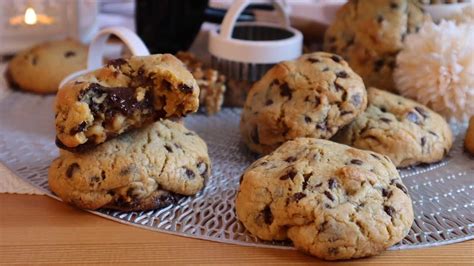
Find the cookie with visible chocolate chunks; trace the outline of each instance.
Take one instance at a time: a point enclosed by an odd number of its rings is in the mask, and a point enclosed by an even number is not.
[[[319,52],[304,55],[293,61],[284,61],[271,68],[261,79],[253,85],[249,93],[241,115],[240,130],[242,139],[252,151],[262,154],[268,154],[286,141],[299,137],[310,137],[327,139],[331,137],[342,127],[354,120],[356,116],[365,110],[367,104],[366,91],[363,81],[348,65],[341,57],[330,53]]]
[[[58,158],[53,161],[49,169],[49,188],[64,201],[78,207],[87,209],[110,208],[131,211],[145,210],[160,208],[174,203],[183,195],[194,195],[202,189],[206,178],[210,176],[211,166],[205,142],[194,133],[178,123],[167,120],[163,120],[125,134],[106,142],[92,150],[81,153],[73,153],[63,150]]]
[[[334,20],[325,33],[324,44],[324,50],[340,55],[346,59],[355,72],[363,78],[366,86],[373,86],[390,91],[395,91],[395,85],[393,79],[393,71],[396,66],[396,56],[403,47],[403,43],[407,34],[416,33],[426,19],[430,19],[424,12],[418,1],[408,0],[350,0],[338,10]]]
[[[97,145],[134,128],[138,128],[162,118],[179,117],[196,111],[199,105],[199,88],[194,78],[181,61],[169,54],[146,56],[136,56],[129,59],[118,59],[93,72],[80,77],[67,83],[58,92],[55,103],[57,144],[61,148],[73,151],[82,151]]]
[[[452,146],[453,138],[450,128],[446,121],[438,114],[421,104],[394,94],[371,87],[367,90],[369,104],[367,110],[362,114],[352,123],[337,134],[334,140],[357,148],[371,150],[388,156],[397,167],[405,167],[422,163],[431,163],[439,161],[448,153]]]
[[[50,41],[39,44],[18,53],[9,63],[6,71],[5,76],[11,88],[41,94],[51,94],[57,92],[60,81],[70,74],[86,68],[87,62],[87,56],[88,50],[86,46],[79,42],[70,39],[62,40]]]
[[[244,172],[236,199],[236,209],[237,217],[251,233],[264,240],[291,240],[296,248],[317,257],[328,260],[349,259],[376,255],[404,238],[409,231],[414,218],[412,203],[407,191],[395,167],[388,157],[372,152],[357,149],[325,140],[310,138],[298,138],[282,145],[271,154],[263,157],[256,161]]]

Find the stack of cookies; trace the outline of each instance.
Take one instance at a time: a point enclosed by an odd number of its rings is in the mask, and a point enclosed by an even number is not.
[[[363,81],[339,55],[322,52],[304,55],[293,61],[282,62],[272,68],[251,88],[242,113],[240,127],[242,139],[253,152],[266,155],[255,162],[243,173],[236,201],[236,210],[238,218],[251,233],[265,240],[291,240],[297,248],[320,258],[331,260],[355,258],[375,255],[403,239],[408,233],[414,218],[412,203],[407,190],[395,168],[439,161],[449,152],[453,140],[450,128],[442,117],[425,106],[394,94],[371,87],[366,89]]]
[[[109,208],[128,211],[133,210],[144,210],[160,208],[176,202],[180,197],[195,194],[203,188],[206,179],[210,174],[210,161],[205,142],[193,132],[188,130],[182,124],[168,119],[177,118],[196,111],[199,105],[199,88],[192,75],[181,62],[172,55],[165,54],[114,60],[102,68],[71,81],[64,85],[58,92],[55,106],[56,118],[57,146],[61,148],[59,158],[55,159],[49,169],[49,184],[52,191],[65,201],[79,207],[88,209]]]

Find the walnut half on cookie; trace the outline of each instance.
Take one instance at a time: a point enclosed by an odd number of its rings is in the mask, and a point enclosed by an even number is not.
[[[104,142],[108,139],[114,137],[132,129],[141,127],[161,118],[180,117],[196,111],[199,105],[199,88],[193,76],[179,60],[170,54],[142,56],[138,56],[128,59],[118,59],[91,73],[87,74],[67,83],[58,92],[55,105],[57,142],[58,147],[72,151],[81,151]]]

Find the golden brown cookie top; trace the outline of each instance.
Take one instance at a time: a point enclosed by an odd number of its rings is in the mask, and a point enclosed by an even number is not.
[[[252,86],[243,109],[240,127],[242,137],[252,151],[265,154],[269,153],[285,141],[299,137],[330,138],[336,133],[338,129],[351,122],[359,114],[365,110],[367,103],[365,86],[362,80],[339,55],[321,52],[304,55],[293,61],[281,62],[272,68],[257,82]]]
[[[238,218],[251,233],[264,240],[281,240],[290,239],[297,248],[320,258],[331,260],[363,257],[377,254],[401,240],[408,232],[414,219],[411,199],[395,167],[387,157],[376,153],[357,149],[325,140],[310,138],[298,138],[283,144],[272,153],[257,160],[244,172],[236,199],[236,211]]]
[[[53,93],[57,91],[59,84],[63,78],[72,73],[86,68],[87,56],[87,47],[79,42],[71,40],[64,40],[60,41],[53,41],[40,44],[19,53],[10,62],[6,74],[12,86],[19,89],[32,92],[43,94]]]
[[[422,163],[431,163],[439,161],[448,153],[452,146],[453,138],[450,128],[446,121],[438,114],[421,104],[403,97],[381,90],[372,87],[367,90],[369,104],[367,110],[356,118],[356,120],[337,134],[334,140],[358,148],[370,150],[386,155],[390,158],[397,167],[405,167]]]

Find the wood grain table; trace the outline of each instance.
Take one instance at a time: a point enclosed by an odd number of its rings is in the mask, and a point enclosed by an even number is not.
[[[26,264],[35,263],[52,264],[77,263],[146,264],[233,264],[237,263],[252,264],[321,264],[328,263],[292,250],[283,250],[263,248],[245,247],[187,238],[136,228],[105,219],[69,206],[44,196],[0,194],[0,264]],[[372,258],[347,261],[352,264],[399,264],[403,263],[414,264],[431,263],[449,265],[461,263],[474,265],[474,240],[466,242],[432,248],[385,252],[381,255]]]

